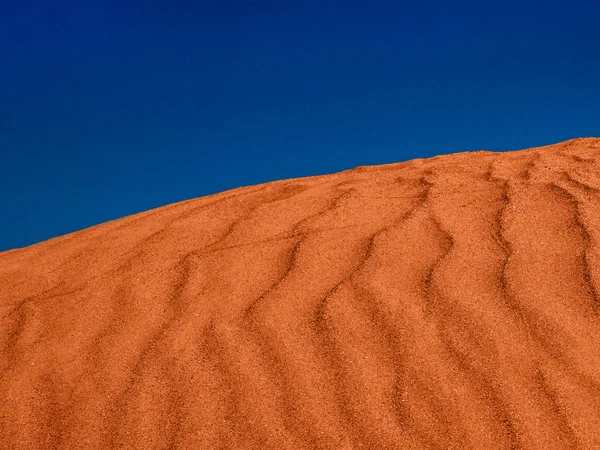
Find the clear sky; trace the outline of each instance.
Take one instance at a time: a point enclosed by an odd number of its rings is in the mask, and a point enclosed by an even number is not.
[[[466,150],[507,150],[543,145],[573,138],[600,135],[600,2],[595,0],[543,1],[387,1],[280,0],[196,1],[88,0],[0,1],[0,250],[24,246],[75,230],[151,208],[236,187],[285,178],[331,173],[361,165],[381,164]]]

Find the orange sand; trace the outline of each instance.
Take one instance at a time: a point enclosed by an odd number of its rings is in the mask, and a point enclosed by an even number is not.
[[[461,153],[241,188],[148,211],[0,255],[0,447],[4,449],[353,449],[525,449],[600,448],[600,139],[589,138],[522,151]]]

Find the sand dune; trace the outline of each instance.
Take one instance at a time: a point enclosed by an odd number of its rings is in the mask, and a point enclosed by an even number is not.
[[[600,449],[600,139],[589,138],[521,151],[460,153],[381,166],[361,167],[336,174],[272,182],[178,203],[0,254],[0,447],[6,449],[424,449]]]

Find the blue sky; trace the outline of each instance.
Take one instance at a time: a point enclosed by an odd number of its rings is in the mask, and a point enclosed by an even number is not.
[[[375,1],[217,1],[66,0],[25,2],[0,2],[0,250],[24,246],[102,222],[177,201],[277,179],[330,173],[361,165],[382,164],[466,150],[508,150],[547,144],[573,138],[600,135],[600,3],[595,1]]]

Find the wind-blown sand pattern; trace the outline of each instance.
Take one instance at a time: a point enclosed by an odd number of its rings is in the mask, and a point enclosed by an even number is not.
[[[241,188],[148,211],[0,255],[0,446],[4,449],[435,449],[600,449],[600,139],[589,138],[521,151],[461,153]]]

